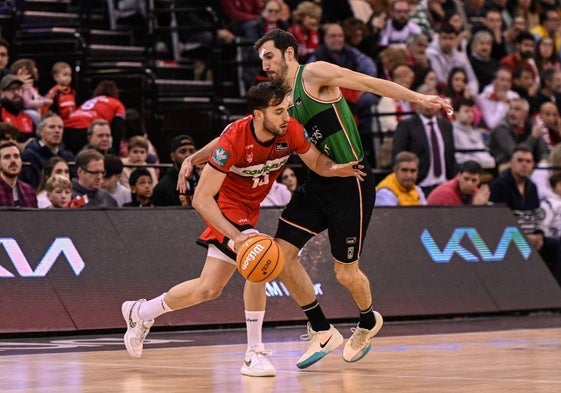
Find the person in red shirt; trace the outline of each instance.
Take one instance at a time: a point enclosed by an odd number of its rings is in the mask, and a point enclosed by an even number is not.
[[[125,116],[125,106],[119,99],[119,91],[114,81],[104,80],[99,83],[92,94],[92,98],[85,102],[75,111],[71,114],[65,122],[64,139],[65,147],[75,154],[87,143],[87,129],[92,122],[97,119],[103,119],[110,123],[112,138],[112,148],[114,152],[118,152],[121,140]]]
[[[336,164],[319,150],[307,139],[303,126],[288,115],[289,100],[287,88],[266,81],[254,86],[248,91],[247,100],[251,114],[228,125],[219,137],[191,156],[182,165],[186,167],[208,161],[202,172],[192,203],[208,225],[197,242],[208,248],[207,257],[200,277],[178,284],[165,293],[150,300],[127,301],[123,303],[122,312],[127,325],[125,344],[130,356],[141,357],[143,342],[156,317],[168,312],[192,306],[218,297],[236,270],[236,252],[247,238],[253,236],[259,216],[260,204],[285,166],[291,154],[296,151],[306,165],[323,176],[355,176],[360,179],[366,174],[359,169],[352,169],[359,163]],[[275,376],[275,369],[268,359],[261,337],[261,329],[264,317],[266,299],[265,284],[246,281],[244,296],[248,334],[248,348],[241,373],[250,376]],[[185,177],[180,175],[178,183],[180,192],[186,192]]]
[[[18,142],[24,142],[34,136],[35,129],[35,125],[32,118],[30,116],[23,112],[23,83],[15,74],[9,74],[0,79],[0,121],[10,123],[17,127],[20,133],[19,135]]]
[[[59,114],[63,121],[66,121],[72,112],[76,111],[76,91],[71,87],[72,75],[72,70],[70,64],[63,62],[56,62],[52,68],[52,74],[53,78],[56,83],[44,97],[54,100],[51,107],[55,113]]]
[[[480,186],[482,168],[480,164],[475,161],[469,160],[460,165],[459,171],[456,177],[442,184],[434,189],[430,194],[427,200],[427,205],[483,205],[488,203],[490,194],[490,190],[487,184]]]

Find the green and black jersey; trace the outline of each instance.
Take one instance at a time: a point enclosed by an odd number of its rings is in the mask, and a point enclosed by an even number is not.
[[[317,148],[337,163],[346,163],[352,161],[362,161],[364,156],[363,150],[356,122],[346,101],[342,96],[337,101],[331,102],[318,100],[312,97],[306,92],[302,79],[302,75],[305,65],[301,65],[297,73],[293,96],[293,106],[289,108],[290,115],[299,121],[305,128],[311,142],[315,144]]]

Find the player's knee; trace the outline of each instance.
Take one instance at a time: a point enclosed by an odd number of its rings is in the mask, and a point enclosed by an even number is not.
[[[212,300],[217,298],[221,295],[222,291],[222,287],[210,286],[202,286],[200,289],[200,296],[202,300],[203,301],[207,301]]]
[[[342,285],[347,286],[353,284],[356,280],[359,273],[358,267],[353,264],[345,264],[335,263],[335,277]]]

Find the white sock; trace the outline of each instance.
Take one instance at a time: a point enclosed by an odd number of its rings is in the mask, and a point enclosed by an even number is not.
[[[149,321],[167,312],[174,311],[165,303],[164,298],[166,294],[165,293],[157,297],[140,304],[139,313],[140,318],[144,321]]]
[[[265,311],[249,311],[245,310],[246,324],[248,348],[249,350],[253,345],[262,343],[262,328],[264,317]]]

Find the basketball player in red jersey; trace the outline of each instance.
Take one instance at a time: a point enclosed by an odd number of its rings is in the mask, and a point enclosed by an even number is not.
[[[128,301],[123,303],[122,312],[127,324],[125,343],[130,356],[141,357],[144,340],[156,317],[167,312],[192,306],[218,297],[236,269],[235,252],[247,238],[256,232],[254,228],[258,221],[260,204],[285,166],[292,151],[298,153],[305,164],[322,176],[356,176],[360,181],[365,174],[356,161],[341,165],[336,164],[308,141],[302,126],[288,115],[288,89],[264,81],[248,91],[247,100],[251,115],[236,121],[225,128],[221,136],[190,157],[190,162],[197,164],[209,160],[202,173],[194,195],[193,206],[209,225],[197,242],[208,247],[205,264],[199,277],[176,285],[167,292],[151,300]],[[265,284],[246,281],[244,293],[248,342],[248,348],[240,373],[251,376],[275,376],[275,369],[268,359],[262,341],[261,332],[266,301]]]

